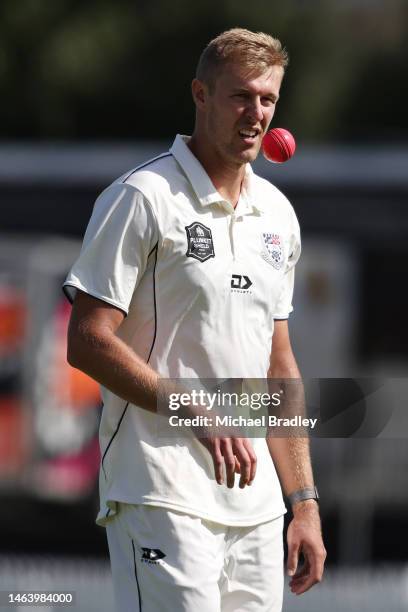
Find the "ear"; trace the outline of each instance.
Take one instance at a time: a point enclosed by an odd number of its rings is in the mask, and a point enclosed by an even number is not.
[[[208,95],[208,88],[206,84],[199,80],[195,78],[192,82],[191,87],[193,100],[198,110],[204,110],[205,108]]]

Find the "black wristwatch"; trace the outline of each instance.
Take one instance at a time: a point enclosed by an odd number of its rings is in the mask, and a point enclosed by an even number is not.
[[[313,499],[319,502],[319,496],[318,491],[316,486],[312,487],[307,487],[296,491],[289,495],[288,499],[291,505],[292,506],[300,501],[304,501],[309,499]]]

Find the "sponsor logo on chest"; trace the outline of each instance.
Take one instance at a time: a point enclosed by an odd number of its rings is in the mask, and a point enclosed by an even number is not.
[[[250,288],[253,284],[249,277],[245,275],[232,274],[231,279],[231,293],[242,293],[247,294],[251,293]]]

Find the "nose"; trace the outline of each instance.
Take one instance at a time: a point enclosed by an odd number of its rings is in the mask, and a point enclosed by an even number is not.
[[[251,119],[252,120],[258,122],[262,122],[263,118],[263,111],[261,101],[259,97],[252,99],[248,107],[248,115]]]

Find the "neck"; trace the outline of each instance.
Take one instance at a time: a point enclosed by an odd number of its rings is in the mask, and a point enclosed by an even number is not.
[[[188,142],[188,146],[197,159],[198,159],[210,178],[215,187],[222,197],[230,203],[235,208],[239,199],[242,184],[245,174],[245,164],[239,164],[229,163],[222,159],[218,152],[215,148],[207,146],[204,140],[197,137],[196,133],[194,133]]]

